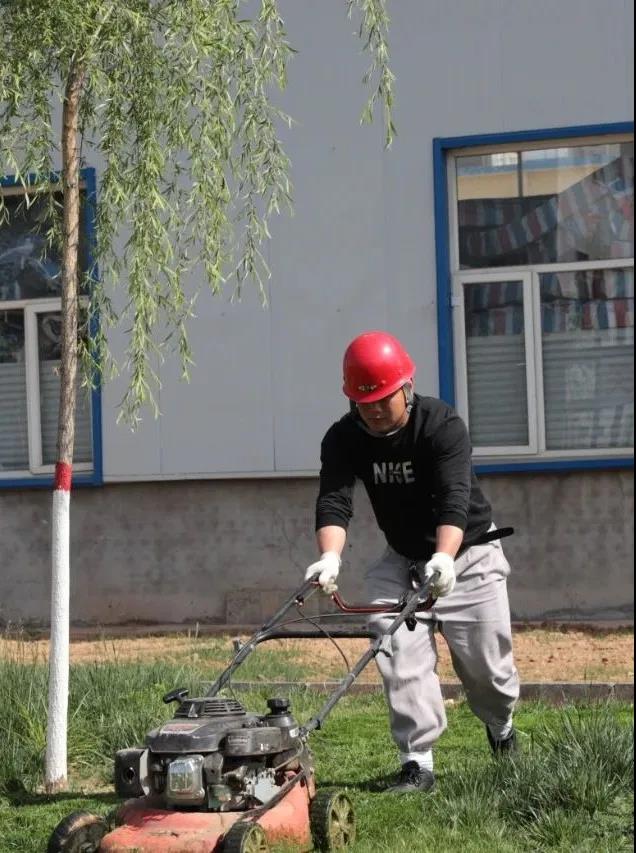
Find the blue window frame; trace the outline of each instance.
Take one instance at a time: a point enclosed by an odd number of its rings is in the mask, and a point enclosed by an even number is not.
[[[549,346],[558,335],[546,341],[546,316],[555,317],[550,295],[556,288],[585,289],[585,275],[609,279],[609,289],[626,280],[631,300],[629,337],[633,340],[633,164],[631,173],[631,248],[628,253],[601,248],[599,256],[566,253],[547,234],[522,257],[519,251],[523,241],[517,240],[517,255],[503,253],[500,245],[494,246],[484,228],[481,234],[459,233],[458,198],[473,198],[471,216],[480,204],[481,217],[506,216],[505,208],[520,203],[536,207],[540,190],[521,191],[522,181],[537,182],[536,161],[554,160],[549,167],[563,166],[563,155],[569,152],[581,168],[581,152],[585,152],[593,170],[604,141],[632,133],[631,159],[633,163],[633,122],[433,139],[439,378],[440,397],[459,408],[468,421],[475,446],[489,429],[494,438],[476,451],[476,468],[483,472],[567,470],[581,468],[633,467],[633,451],[611,442],[596,446],[582,427],[580,411],[578,427],[559,433],[560,419],[555,405],[564,389],[552,380],[558,355],[550,355]],[[467,367],[474,355],[467,354],[468,346],[487,346],[486,338],[467,340],[468,325],[492,322],[494,313],[516,333],[521,350],[511,350],[512,334],[504,348],[509,356],[497,356],[497,399],[506,385],[511,413],[522,412],[521,423],[492,423],[493,405],[488,399],[487,374]],[[471,178],[497,173],[496,204],[483,205],[483,188],[467,188],[471,180],[464,180],[465,196],[457,191],[459,171]],[[506,319],[500,311],[471,313],[471,307],[490,299],[492,305],[506,293]],[[551,206],[544,204],[543,209],[529,212],[531,217],[544,219]],[[524,383],[513,371],[525,360]],[[543,357],[554,360],[544,377]],[[579,373],[592,370],[585,362],[577,368]],[[580,315],[591,306],[574,305]],[[631,433],[633,437],[633,398],[631,394]],[[508,230],[519,227],[519,217],[508,226]],[[571,352],[570,366],[581,356]],[[597,313],[607,310],[596,302]],[[625,364],[627,347],[620,352]],[[581,189],[572,182],[572,193]],[[463,210],[462,221],[469,219]]]
[[[26,212],[22,209],[13,226],[0,226],[0,361],[6,375],[4,417],[0,419],[0,430],[4,431],[4,440],[0,432],[0,488],[52,487],[54,474],[58,380],[54,379],[51,368],[56,362],[57,330],[59,326],[59,261],[43,256],[32,221],[38,213]],[[101,389],[96,386],[78,407],[78,440],[76,444],[73,485],[97,485],[102,483]],[[96,195],[96,177],[94,168],[86,168],[81,171],[82,191],[82,264],[85,269],[93,269],[92,252],[94,241]],[[8,199],[18,197],[23,189],[13,176],[0,178],[0,192]],[[89,334],[95,334],[97,320],[93,320]],[[15,398],[15,413],[11,409]]]

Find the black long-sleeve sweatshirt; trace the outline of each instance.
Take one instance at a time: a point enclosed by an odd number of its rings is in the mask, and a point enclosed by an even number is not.
[[[316,505],[316,529],[329,525],[336,525],[347,529],[353,513],[353,491],[356,478],[364,483],[378,523],[391,547],[400,554],[411,559],[428,559],[434,551],[437,525],[448,524],[464,529],[464,547],[486,532],[491,524],[491,507],[481,491],[472,467],[470,441],[465,424],[452,408],[438,399],[416,395],[407,425],[391,436],[374,437],[359,426],[359,415],[354,412],[345,415],[328,430],[321,445],[320,489]]]

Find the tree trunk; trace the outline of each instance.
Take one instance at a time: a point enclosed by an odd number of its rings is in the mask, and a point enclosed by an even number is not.
[[[72,62],[68,77],[63,108],[62,140],[63,219],[61,316],[62,324],[59,414],[55,478],[52,502],[52,569],[48,712],[45,772],[45,788],[48,794],[67,789],[67,726],[69,675],[70,527],[70,497],[75,429],[78,317],[78,260],[80,203],[79,106],[84,78],[84,68]]]

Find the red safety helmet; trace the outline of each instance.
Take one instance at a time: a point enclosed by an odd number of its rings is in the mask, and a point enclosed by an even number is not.
[[[413,378],[416,368],[412,360],[400,342],[390,334],[380,331],[367,331],[355,338],[348,346],[343,359],[344,393],[349,399],[357,403],[371,403],[390,395]]]

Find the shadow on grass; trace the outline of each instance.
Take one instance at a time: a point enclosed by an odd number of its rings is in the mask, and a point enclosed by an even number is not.
[[[320,777],[319,781],[318,788],[343,788],[368,793],[383,793],[389,787],[396,782],[398,771],[392,771],[392,772],[368,779],[364,780],[351,780],[343,779],[331,780]]]
[[[12,790],[5,790],[2,797],[13,807],[18,807],[49,805],[69,801],[84,801],[99,802],[105,805],[115,805],[121,801],[114,792],[81,792],[67,791],[52,795],[32,792],[17,787]]]

